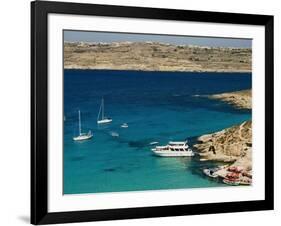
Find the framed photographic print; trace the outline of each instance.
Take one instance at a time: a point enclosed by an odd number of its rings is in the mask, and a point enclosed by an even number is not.
[[[132,7],[70,3],[36,1],[31,3],[31,193],[31,224],[42,224],[170,216],[244,211],[273,210],[273,16]]]

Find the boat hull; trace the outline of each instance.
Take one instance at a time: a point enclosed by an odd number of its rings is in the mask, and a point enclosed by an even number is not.
[[[75,141],[79,141],[88,140],[92,138],[93,137],[92,133],[91,135],[82,135],[75,137],[73,137],[74,142]]]
[[[226,179],[223,180],[224,183],[232,186],[236,186],[240,185],[239,181],[235,181]]]
[[[204,169],[203,171],[205,175],[213,178],[217,178],[219,175],[214,172],[212,174],[209,169]]]
[[[194,156],[194,152],[190,151],[177,152],[173,151],[160,151],[152,150],[153,152],[156,156],[165,157],[190,157]]]
[[[105,119],[101,120],[96,121],[98,122],[96,123],[101,124],[111,123],[112,121],[112,119]]]

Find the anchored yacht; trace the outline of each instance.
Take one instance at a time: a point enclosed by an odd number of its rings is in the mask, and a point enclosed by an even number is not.
[[[102,98],[101,104],[98,115],[97,120],[97,124],[102,124],[111,123],[112,121],[112,119],[108,117],[105,117],[104,114],[104,99]],[[101,118],[100,116],[101,114]]]
[[[74,137],[73,138],[74,141],[81,141],[91,139],[93,136],[93,134],[90,129],[88,132],[89,133],[82,133],[81,122],[81,114],[79,109],[78,113],[79,127],[79,135]]]
[[[190,156],[194,156],[194,152],[190,149],[186,141],[182,142],[169,142],[167,145],[163,146],[156,146],[155,148],[151,149],[155,155],[163,157],[179,157]]]

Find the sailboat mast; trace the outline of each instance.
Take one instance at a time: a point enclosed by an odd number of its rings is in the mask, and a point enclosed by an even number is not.
[[[102,121],[104,118],[104,99],[102,97]]]
[[[99,110],[97,118],[97,121],[99,121],[100,115],[102,109],[102,105],[101,103]]]
[[[81,135],[81,121],[80,110],[78,111],[79,113],[79,135]]]

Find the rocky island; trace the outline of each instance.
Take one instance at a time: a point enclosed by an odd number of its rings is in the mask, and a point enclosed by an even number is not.
[[[251,60],[252,52],[251,48],[236,48],[214,47],[209,47],[182,45],[177,45],[155,42],[124,42],[102,43],[76,42],[64,42],[64,69],[97,69],[120,70],[132,70],[155,71],[181,71],[216,72],[251,72]]]

